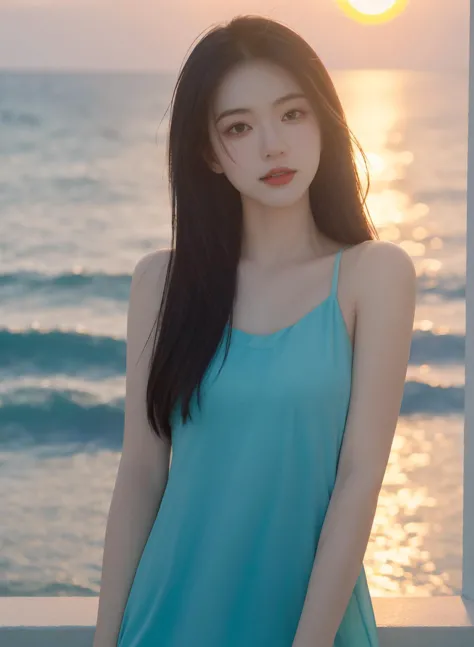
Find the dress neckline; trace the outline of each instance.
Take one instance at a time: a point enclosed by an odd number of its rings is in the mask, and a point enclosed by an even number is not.
[[[317,313],[328,305],[333,304],[337,306],[338,313],[342,320],[343,326],[349,343],[352,347],[342,315],[337,295],[338,278],[340,262],[343,251],[347,249],[347,245],[331,256],[336,260],[334,260],[331,285],[331,290],[328,296],[321,301],[308,312],[301,317],[294,323],[269,333],[251,333],[238,328],[232,327],[227,323],[225,329],[231,331],[231,339],[239,343],[255,347],[263,348],[272,346],[278,339],[301,325]]]
[[[316,311],[323,306],[333,298],[333,295],[328,295],[326,298],[295,322],[294,323],[269,333],[252,333],[233,327],[231,327],[232,336],[239,337],[243,339],[255,339],[259,340],[268,339],[273,339],[291,329],[294,328],[312,315]]]

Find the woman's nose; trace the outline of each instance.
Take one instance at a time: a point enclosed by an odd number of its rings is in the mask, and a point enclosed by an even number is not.
[[[277,128],[271,126],[263,129],[261,142],[262,150],[264,157],[273,156],[286,152],[286,143]]]

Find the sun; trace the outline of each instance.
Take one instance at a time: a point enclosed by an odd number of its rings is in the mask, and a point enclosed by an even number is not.
[[[336,0],[344,13],[355,20],[362,23],[369,24],[379,24],[393,19],[401,13],[407,6],[409,0]]]

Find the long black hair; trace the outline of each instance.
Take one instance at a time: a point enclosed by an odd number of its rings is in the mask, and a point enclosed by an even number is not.
[[[322,151],[318,170],[309,188],[311,210],[318,230],[331,239],[344,245],[353,245],[379,237],[367,214],[365,201],[371,182],[363,196],[351,143],[352,138],[361,154],[367,171],[366,156],[348,127],[342,107],[331,79],[321,60],[305,40],[284,24],[262,16],[245,15],[236,17],[226,24],[211,27],[194,48],[181,69],[173,92],[167,151],[172,213],[172,241],[160,307],[157,316],[146,398],[148,420],[154,432],[171,444],[171,415],[179,400],[183,424],[190,416],[190,401],[196,388],[199,406],[201,381],[222,339],[225,328],[229,323],[224,362],[228,354],[233,317],[233,309],[242,237],[242,208],[240,194],[224,175],[213,172],[204,156],[213,154],[207,124],[216,90],[227,73],[238,64],[258,59],[275,63],[293,75],[307,96],[318,118],[322,140]]]

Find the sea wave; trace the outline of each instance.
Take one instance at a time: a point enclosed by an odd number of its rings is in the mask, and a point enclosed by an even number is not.
[[[32,329],[16,331],[7,329],[0,329],[0,370],[11,376],[36,374],[47,375],[54,373],[84,374],[90,377],[105,377],[126,372],[126,343],[124,339],[70,331],[53,330],[45,331]]]
[[[19,388],[12,391],[0,394],[0,443],[5,444],[17,443],[22,446],[29,442],[40,443],[91,442],[115,448],[121,445],[124,416],[124,397],[104,402],[88,392],[70,389],[58,390],[47,388],[30,387],[32,388]]]
[[[80,297],[96,297],[111,299],[119,301],[128,301],[131,279],[130,274],[110,274],[99,272],[94,273],[80,272],[68,272],[50,275],[31,271],[20,271],[15,273],[6,273],[0,274],[0,292],[2,300],[16,300],[27,297],[31,294],[53,295],[57,298],[62,294],[69,299],[74,300]]]

